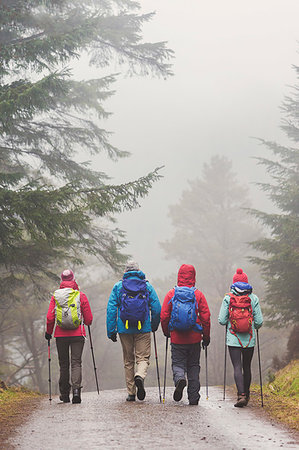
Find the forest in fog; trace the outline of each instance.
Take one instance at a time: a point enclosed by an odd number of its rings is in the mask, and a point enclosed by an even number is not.
[[[299,94],[298,36],[296,18],[299,11],[298,3],[291,0],[274,5],[268,0],[262,5],[256,0],[245,6],[230,0],[214,14],[210,6],[193,0],[186,5],[177,0],[139,0],[74,0],[4,0],[0,6],[0,273],[1,280],[0,357],[0,379],[12,385],[22,384],[46,393],[48,384],[47,344],[44,338],[47,312],[51,295],[59,286],[61,272],[68,267],[73,270],[78,284],[89,300],[94,318],[91,329],[100,385],[100,389],[125,388],[121,345],[108,340],[106,332],[106,307],[113,285],[122,278],[126,261],[134,258],[156,291],[162,304],[166,293],[176,285],[178,268],[183,264],[193,264],[196,270],[196,286],[205,294],[211,313],[211,343],[208,349],[209,384],[219,385],[223,383],[224,329],[217,322],[223,296],[229,291],[236,268],[242,267],[260,300],[265,322],[260,334],[263,376],[265,381],[276,370],[298,357],[299,341]],[[83,360],[84,390],[96,390],[89,343],[87,339]],[[160,372],[164,372],[165,338],[159,326],[157,337]],[[155,360],[152,354],[147,385],[156,385]],[[58,380],[58,362],[53,338],[52,378]],[[253,370],[254,380],[258,377],[257,358],[254,354]],[[227,383],[233,383],[232,371],[229,367]],[[170,366],[167,383],[172,384]],[[203,369],[200,382],[206,383]],[[200,367],[205,368],[203,354]]]

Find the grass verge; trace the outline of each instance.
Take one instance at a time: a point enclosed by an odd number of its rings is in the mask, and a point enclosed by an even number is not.
[[[279,422],[287,426],[292,430],[299,431],[299,360],[294,360],[285,367],[273,375],[273,380],[267,384],[263,386],[264,406],[266,413]],[[260,405],[260,387],[257,385],[252,385],[251,388],[251,402],[255,405]]]
[[[18,426],[22,424],[27,419],[30,414],[38,405],[43,396],[37,392],[31,391],[23,387],[13,387],[7,388],[2,382],[2,388],[0,388],[0,423],[1,445],[9,438]],[[9,446],[5,447],[9,449]]]

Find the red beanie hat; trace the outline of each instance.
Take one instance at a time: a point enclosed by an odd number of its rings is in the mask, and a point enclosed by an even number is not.
[[[241,282],[248,283],[248,278],[246,272],[245,274],[241,268],[238,268],[236,271],[236,272],[233,277],[233,283],[237,282]]]
[[[64,281],[73,281],[75,279],[73,271],[69,269],[64,270],[61,274],[61,280]]]

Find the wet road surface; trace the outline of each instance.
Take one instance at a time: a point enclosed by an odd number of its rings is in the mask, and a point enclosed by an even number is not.
[[[183,401],[177,403],[172,400],[173,388],[167,388],[165,404],[160,404],[157,388],[146,388],[147,395],[144,402],[125,402],[126,390],[101,391],[99,396],[96,392],[83,393],[81,405],[63,404],[55,396],[50,406],[48,399],[42,401],[41,406],[18,431],[10,441],[10,448],[47,450],[48,449],[117,449],[121,448],[138,449],[248,449],[299,449],[299,444],[291,434],[255,414],[252,408],[234,408],[232,399],[222,400],[222,392],[218,387],[209,388],[209,399],[205,400],[205,388],[201,388],[202,397],[198,406],[189,406],[185,391]]]

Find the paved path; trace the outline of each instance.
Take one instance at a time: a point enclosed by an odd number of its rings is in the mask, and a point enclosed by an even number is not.
[[[148,387],[146,401],[130,403],[124,401],[126,395],[125,390],[101,391],[99,396],[96,392],[84,393],[82,405],[63,404],[59,402],[58,397],[54,398],[51,405],[45,398],[41,406],[18,431],[14,438],[10,441],[11,448],[34,450],[59,449],[63,450],[88,449],[177,449],[280,449],[299,449],[292,435],[255,415],[254,408],[234,408],[231,400],[222,401],[222,391],[215,387],[209,389],[209,400],[204,399],[205,388],[202,392],[202,397],[199,406],[189,406],[185,396],[182,402],[177,403],[172,400],[173,388],[167,388],[166,403],[160,405],[156,389]]]

